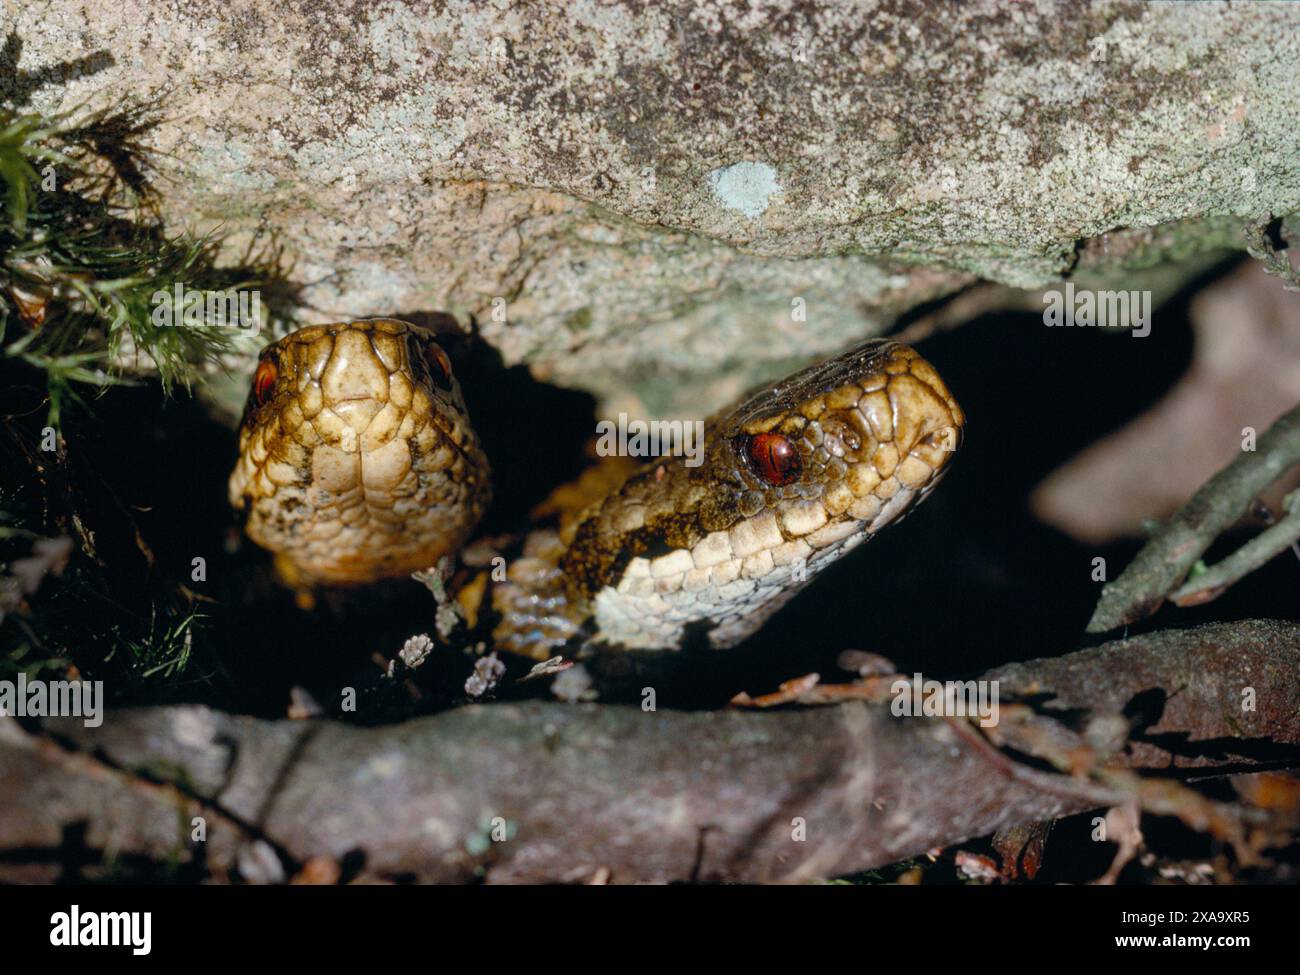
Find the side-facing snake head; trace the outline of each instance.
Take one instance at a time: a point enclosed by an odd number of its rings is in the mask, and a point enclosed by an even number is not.
[[[301,587],[356,584],[402,576],[426,567],[463,544],[490,501],[490,469],[472,427],[448,357],[428,329],[390,318],[305,327],[267,347],[261,354],[239,432],[239,458],[228,482],[231,505],[247,514],[246,531],[255,542],[277,554],[277,568],[286,580]]]
[[[702,508],[705,528],[728,528],[747,519],[772,540],[804,539],[813,553],[829,544],[861,534],[869,535],[902,516],[936,485],[961,442],[964,414],[933,367],[910,348],[885,340],[876,340],[797,373],[755,393],[715,421],[703,475],[730,484]]]
[[[705,621],[714,646],[727,646],[745,638],[816,573],[907,511],[936,485],[960,444],[965,415],[934,369],[911,348],[878,339],[765,387],[706,422],[703,462],[691,467],[683,457],[665,458],[638,472],[585,518],[563,560],[581,595],[593,601],[602,632],[626,646],[648,648],[679,646],[686,625]]]

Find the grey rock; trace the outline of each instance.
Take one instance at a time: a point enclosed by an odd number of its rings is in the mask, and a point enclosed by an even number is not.
[[[905,311],[980,278],[1031,290],[1059,280],[1101,234],[1146,234],[1170,224],[1168,247],[1141,259],[1194,258],[1221,246],[1241,247],[1236,222],[1300,210],[1300,133],[1295,111],[1300,52],[1300,7],[1286,4],[970,3],[637,2],[565,5],[449,3],[419,10],[393,0],[345,6],[210,0],[178,5],[62,0],[35,6],[6,0],[7,19],[23,48],[7,87],[46,109],[114,103],[128,93],[164,96],[167,119],[156,131],[168,215],[193,229],[224,228],[233,255],[259,230],[286,242],[313,320],[445,311],[477,327],[508,363],[527,362],[540,378],[593,390],[611,407],[697,416],[753,382],[887,328]]]

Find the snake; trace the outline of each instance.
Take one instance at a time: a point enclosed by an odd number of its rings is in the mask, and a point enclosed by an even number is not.
[[[915,508],[940,482],[961,444],[966,417],[935,368],[908,345],[875,338],[757,389],[706,419],[701,456],[607,457],[550,495],[520,532],[505,539],[470,540],[493,495],[491,469],[446,352],[431,329],[394,319],[380,318],[305,327],[267,346],[260,354],[240,426],[237,461],[229,479],[229,497],[252,541],[271,552],[280,580],[299,591],[363,586],[408,576],[458,554],[466,564],[455,597],[469,625],[488,631],[493,648],[541,661],[591,644],[624,652],[674,651],[696,641],[720,650],[742,643],[827,567]]]

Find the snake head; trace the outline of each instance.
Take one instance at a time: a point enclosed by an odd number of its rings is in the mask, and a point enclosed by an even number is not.
[[[246,531],[255,542],[276,553],[282,575],[301,585],[363,583],[424,569],[463,543],[490,500],[489,471],[447,356],[429,329],[390,318],[305,327],[265,348],[259,359],[239,432],[239,458],[229,482],[230,503],[247,515]]]
[[[561,563],[576,596],[591,601],[602,634],[627,647],[652,649],[679,646],[686,625],[705,623],[713,646],[729,646],[745,638],[816,573],[910,509],[936,485],[960,444],[965,415],[933,368],[911,348],[878,339],[766,386],[704,423],[705,447],[701,463],[691,465],[685,457],[665,458],[647,465],[611,494],[581,522]]]
[[[912,349],[886,340],[875,340],[760,390],[711,423],[715,431],[702,476],[728,484],[702,509],[701,524],[711,530],[730,528],[738,521],[770,515],[785,541],[806,537],[815,549],[821,542],[872,533],[898,519],[937,484],[961,442],[965,416],[934,368]]]

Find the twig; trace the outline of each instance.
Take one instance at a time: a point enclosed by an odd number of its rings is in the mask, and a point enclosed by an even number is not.
[[[1234,553],[1204,571],[1194,574],[1187,582],[1170,594],[1171,601],[1180,606],[1198,605],[1213,600],[1234,583],[1295,544],[1300,537],[1300,490],[1289,494],[1283,503],[1288,515],[1244,545]]]
[[[1256,451],[1244,453],[1204,484],[1193,497],[1146,543],[1120,577],[1105,586],[1086,631],[1098,634],[1154,614],[1167,596],[1185,577],[1222,531],[1238,521],[1258,495],[1300,459],[1300,405],[1279,418],[1259,440]]]

